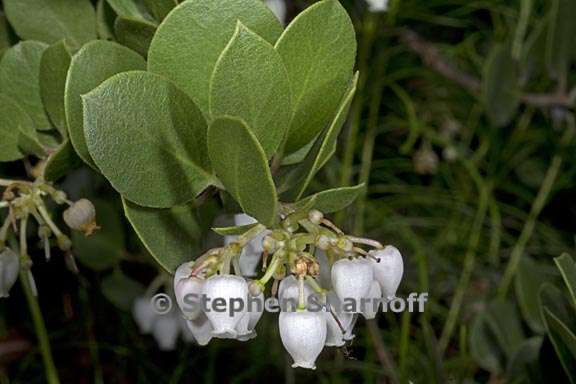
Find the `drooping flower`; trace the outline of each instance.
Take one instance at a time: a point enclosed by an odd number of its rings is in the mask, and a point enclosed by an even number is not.
[[[158,316],[154,322],[152,328],[152,334],[157,343],[160,350],[165,351],[171,351],[175,349],[179,334],[181,329],[178,317],[174,311],[171,311],[170,313]]]
[[[388,7],[389,0],[366,0],[368,4],[369,10],[372,12],[383,12],[387,11]]]
[[[269,231],[264,231],[252,239],[243,249],[239,259],[239,262],[242,275],[248,277],[253,277],[257,275],[257,267],[260,262],[262,253],[264,250],[262,243],[264,238],[271,232]],[[234,216],[234,221],[236,226],[242,226],[257,223],[256,219],[246,214],[238,214]],[[236,240],[238,236],[225,236],[225,244],[227,245]]]
[[[72,204],[69,208],[64,211],[63,216],[64,221],[71,229],[84,232],[87,236],[92,234],[99,227],[96,223],[96,210],[92,202],[87,199],[80,199]]]
[[[315,369],[315,362],[318,356],[321,352],[326,342],[327,329],[325,312],[293,311],[295,312],[281,312],[279,318],[279,327],[281,339],[285,348],[294,360],[292,367],[299,367],[311,369]]]
[[[353,314],[347,313],[342,310],[341,302],[337,295],[333,292],[328,292],[326,296],[326,301],[327,307],[325,312],[327,324],[327,333],[325,345],[331,347],[342,347],[345,343],[345,336],[348,329],[353,318]]]
[[[258,296],[249,298],[247,312],[244,316],[239,323],[237,327],[238,335],[238,340],[243,341],[249,340],[255,338],[257,335],[255,329],[256,326],[263,314],[264,306],[264,296],[262,292]]]
[[[246,312],[246,304],[248,292],[248,285],[242,277],[231,275],[215,275],[205,280],[203,288],[203,294],[209,302],[208,306],[211,309],[205,313],[214,328],[213,336],[221,338],[235,338],[237,335],[236,327]],[[233,302],[242,303],[241,308],[232,308]],[[218,300],[223,305],[215,305],[215,300]],[[216,306],[221,309],[225,307],[225,311],[215,310]]]
[[[4,248],[0,253],[0,298],[9,297],[9,292],[12,287],[15,283],[18,277],[20,266],[19,258],[17,254],[9,248]]]
[[[294,309],[299,304],[300,292],[300,285],[298,279],[293,275],[291,275],[286,277],[280,282],[278,290],[278,298],[279,298],[281,307],[291,308]],[[308,283],[304,282],[304,296],[305,304],[308,304],[308,298],[314,294],[314,290],[310,286]]]
[[[382,297],[389,300],[395,297],[395,296],[403,275],[403,261],[402,256],[399,250],[392,246],[386,246],[384,249],[371,251],[370,254],[375,260],[370,260],[374,270],[374,277],[379,283],[382,289]]]
[[[343,301],[343,305],[346,307],[350,300],[354,300],[354,307],[352,311],[357,314],[360,310],[361,299],[367,297],[370,291],[372,282],[374,279],[374,271],[369,261],[363,258],[353,259],[355,260],[342,259],[333,264],[331,276],[332,276],[332,285],[339,298]]]
[[[373,280],[370,291],[367,297],[365,298],[369,300],[365,303],[363,313],[362,311],[363,316],[367,319],[374,319],[376,316],[380,307],[382,295],[382,290],[378,281]]]
[[[211,341],[212,337],[213,328],[211,323],[205,313],[201,312],[199,316],[194,320],[186,320],[186,325],[200,346],[205,346]]]
[[[177,303],[184,317],[189,320],[193,320],[198,317],[202,310],[200,302],[204,283],[204,280],[200,278],[192,276],[187,278],[181,278],[178,282],[174,281],[174,291]]]
[[[282,24],[285,24],[286,22],[287,9],[286,5],[285,0],[266,0],[267,5],[276,16]]]
[[[155,311],[150,298],[146,296],[142,296],[137,298],[134,302],[132,308],[132,312],[134,319],[138,326],[142,334],[149,334],[152,330],[153,325],[158,316],[157,312]]]

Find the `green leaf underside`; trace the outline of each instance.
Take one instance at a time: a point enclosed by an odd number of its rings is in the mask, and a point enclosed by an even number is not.
[[[573,368],[576,367],[576,336],[574,332],[553,313],[545,306],[542,313],[548,329],[549,335],[558,357],[567,375],[572,383],[576,383],[576,370]]]
[[[101,288],[102,286],[102,294],[113,304],[118,308],[125,311],[130,311],[130,310],[135,299],[145,293],[145,287],[137,281],[125,275],[120,270],[116,270],[111,274],[102,279]]]
[[[492,50],[487,60],[484,71],[482,95],[483,101],[486,107],[488,116],[494,125],[499,127],[508,124],[514,115],[519,105],[520,101],[519,97],[520,93],[518,81],[518,73],[517,64],[511,55],[511,51],[509,46],[504,44],[498,44]]]
[[[115,189],[128,199],[142,206],[166,208],[190,201],[212,183],[213,178],[209,171],[209,163],[206,151],[206,137],[207,125],[201,113],[187,95],[170,82],[160,76],[142,71],[132,71],[116,75],[83,97],[85,115],[84,124],[87,143],[90,153],[98,167]]]
[[[68,139],[66,139],[55,152],[52,153],[48,158],[43,171],[44,179],[49,182],[54,182],[67,175],[71,171],[79,167],[83,164],[81,159],[77,155]]]
[[[118,17],[115,22],[114,27],[116,37],[119,43],[132,49],[143,56],[147,55],[149,47],[155,32],[156,32],[156,26],[149,22],[140,19],[124,17]]]
[[[150,47],[148,65],[150,71],[166,76],[187,92],[203,113],[208,117],[209,109],[209,91],[210,79],[218,59],[235,32],[237,21],[241,22],[271,44],[275,43],[282,32],[282,27],[272,12],[259,0],[240,0],[232,2],[225,0],[214,0],[210,1],[189,1],[181,4],[169,14],[159,27]]]
[[[78,48],[87,42],[96,38],[96,28],[95,11],[89,0],[4,0],[4,6],[8,19],[18,35],[24,40],[36,40],[51,44],[63,39],[67,40],[73,47]]]
[[[189,205],[176,206],[169,209],[157,209],[141,207],[124,199],[124,208],[126,216],[146,248],[158,263],[168,272],[173,273],[179,265],[194,258],[200,247],[201,230],[198,224],[193,207]]]
[[[38,140],[34,125],[31,119],[15,100],[4,94],[0,94],[0,133],[2,137],[0,141],[0,161],[11,161],[18,160],[29,154],[35,154],[42,155],[43,149]]]
[[[145,17],[142,11],[138,5],[134,0],[106,0],[110,6],[118,16],[125,17],[130,17],[144,19]]]
[[[271,158],[283,140],[289,127],[292,114],[290,88],[286,70],[281,58],[270,44],[239,23],[236,32],[228,45],[223,51],[215,67],[210,86],[210,111],[213,118],[224,116],[236,117],[246,122],[264,150],[267,158]]]
[[[94,203],[97,214],[97,219],[100,229],[90,236],[87,237],[82,233],[76,231],[72,233],[72,237],[74,254],[82,264],[94,270],[101,271],[117,265],[122,258],[125,247],[124,229],[119,212],[115,206],[104,200],[96,200]]]
[[[0,11],[0,57],[1,57],[4,51],[9,48],[11,44],[10,40],[10,36],[8,26],[8,24],[4,14]]]
[[[361,184],[356,186],[331,189],[317,193],[299,201],[295,206],[298,209],[304,206],[308,206],[312,199],[314,200],[309,209],[316,209],[324,213],[330,213],[337,212],[347,207],[355,201],[365,190],[365,184]]]
[[[249,230],[257,225],[258,225],[258,223],[255,223],[251,224],[238,226],[224,227],[220,227],[212,228],[212,231],[222,236],[238,236],[243,234]]]
[[[276,220],[277,196],[265,153],[252,132],[243,121],[233,118],[218,118],[210,126],[208,137],[208,146],[213,168],[227,190],[241,206],[245,213],[253,217],[259,222],[267,226],[273,226]]]
[[[64,95],[67,75],[71,60],[71,56],[63,40],[49,47],[43,53],[40,64],[40,94],[46,111],[50,120],[62,135],[67,136],[66,119],[64,104]]]
[[[357,44],[353,25],[345,9],[335,0],[325,0],[311,6],[297,16],[287,28],[276,44],[276,48],[283,59],[287,69],[292,87],[295,111],[288,137],[285,153],[292,153],[308,143],[329,124],[349,84],[355,61]]]
[[[106,0],[98,0],[96,8],[96,24],[97,34],[100,39],[107,40],[114,40],[113,25],[116,18],[115,13]]]
[[[81,96],[91,91],[111,76],[125,71],[145,69],[146,63],[142,56],[131,50],[116,43],[105,41],[94,41],[85,45],[72,59],[66,82],[65,99],[65,107],[69,136],[72,144],[80,157],[89,165],[96,168],[87,148],[83,125],[83,113]]]
[[[37,130],[48,130],[52,128],[44,109],[40,94],[39,76],[40,72],[40,63],[42,55],[47,46],[43,43],[35,41],[24,41],[12,47],[5,52],[0,62],[0,89],[3,93],[17,101],[20,105],[32,119]]]
[[[331,123],[315,142],[312,148],[302,163],[298,165],[295,169],[288,174],[287,179],[285,183],[290,189],[284,197],[291,200],[299,200],[302,196],[315,175],[322,168],[335,152],[338,137],[346,120],[352,101],[356,92],[359,74],[357,72],[352,80],[348,91],[344,97]]]

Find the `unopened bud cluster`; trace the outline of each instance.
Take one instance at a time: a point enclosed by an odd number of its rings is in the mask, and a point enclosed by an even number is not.
[[[283,216],[277,227],[269,229],[257,223],[246,215],[236,215],[237,226],[255,223],[248,231],[237,237],[227,237],[226,246],[208,251],[193,261],[180,265],[175,274],[173,288],[180,311],[189,329],[200,345],[207,345],[213,337],[246,341],[256,336],[256,326],[263,312],[243,310],[228,312],[203,311],[200,305],[188,306],[186,298],[199,297],[227,302],[257,297],[262,301],[268,286],[272,295],[277,295],[279,300],[292,299],[298,303],[297,310],[281,312],[279,318],[280,335],[285,348],[294,360],[293,367],[314,369],[316,359],[324,347],[341,347],[354,337],[353,329],[359,314],[370,320],[376,316],[378,308],[343,310],[341,306],[327,305],[338,301],[374,299],[390,300],[394,298],[403,274],[403,260],[399,250],[392,246],[383,246],[377,241],[346,235],[317,210],[306,212],[291,212]],[[319,295],[325,304],[323,311],[311,311],[305,306],[310,295]],[[260,268],[262,276],[254,278]]]

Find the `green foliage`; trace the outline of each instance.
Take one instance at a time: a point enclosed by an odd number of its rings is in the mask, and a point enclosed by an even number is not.
[[[120,74],[110,79],[83,97],[85,117],[84,128],[90,154],[98,167],[116,189],[127,199],[143,206],[165,208],[184,203],[192,199],[213,182],[209,171],[208,156],[206,150],[206,124],[201,113],[184,93],[160,76],[141,71],[134,71]]]
[[[33,120],[37,130],[48,130],[52,128],[45,112],[40,93],[40,64],[43,53],[47,47],[44,43],[33,41],[26,41],[17,44],[6,51],[0,61],[0,91],[15,100]]]
[[[335,0],[324,0],[310,7],[299,15],[286,29],[276,44],[276,48],[285,62],[292,88],[295,111],[286,146],[287,154],[296,151],[313,139],[332,119],[349,84],[356,56],[356,39],[354,29],[346,10]]]
[[[66,82],[65,95],[65,109],[69,136],[74,147],[80,157],[88,164],[94,168],[96,167],[88,151],[84,134],[84,121],[81,96],[91,91],[111,76],[125,71],[143,69],[146,65],[144,60],[141,56],[129,49],[113,42],[95,41],[85,45],[72,59]]]
[[[240,0],[231,2],[227,0],[215,0],[210,2],[188,1],[181,5],[162,22],[151,44],[148,63],[148,70],[166,76],[187,92],[203,113],[209,116],[209,97],[210,81],[216,62],[234,34],[238,20],[270,43],[274,43],[283,31],[278,21],[260,0]]]
[[[71,55],[64,41],[61,41],[47,48],[42,55],[40,63],[40,93],[43,104],[47,114],[54,127],[56,127],[62,136],[67,137],[67,131],[64,99],[64,95],[68,70],[71,62]]]
[[[78,156],[69,140],[67,139],[53,152],[52,152],[46,161],[43,172],[44,179],[50,182],[57,181],[68,174],[73,170],[80,167],[82,165],[82,161]]]
[[[316,209],[324,213],[332,213],[341,211],[351,205],[360,196],[365,192],[365,184],[352,187],[344,187],[326,190],[300,200],[295,206],[297,209],[305,206],[307,210]]]
[[[146,56],[153,37],[156,31],[156,25],[153,24],[147,21],[135,18],[123,17],[118,17],[115,22],[114,27],[115,35],[119,43],[130,48],[145,57]]]
[[[96,38],[95,23],[95,12],[89,0],[6,0],[3,5],[8,19],[18,35],[24,40],[35,40],[51,44],[55,43],[65,38],[72,47],[78,48],[84,44]]]
[[[211,124],[208,135],[208,145],[210,157],[214,170],[226,189],[236,200],[245,212],[253,217],[266,226],[273,226],[277,216],[277,198],[276,191],[267,162],[266,156],[263,149],[247,124],[240,120],[233,118],[218,118]]]
[[[273,46],[240,23],[228,45],[223,51],[215,66],[211,79],[209,100],[210,108],[210,115],[214,118],[225,116],[232,116],[243,120],[255,136],[269,159],[275,154],[285,137],[289,127],[292,114],[292,103],[290,89],[286,69],[279,54],[274,50]]]

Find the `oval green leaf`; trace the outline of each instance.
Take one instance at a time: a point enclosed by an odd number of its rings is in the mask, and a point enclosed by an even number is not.
[[[286,147],[287,153],[292,153],[307,144],[330,123],[348,86],[355,62],[357,44],[353,25],[345,9],[335,0],[324,0],[309,7],[292,21],[276,44],[276,48],[284,60],[289,75],[295,102],[295,113],[291,126]]]
[[[28,115],[33,119],[36,129],[43,130],[48,130],[52,128],[44,109],[40,94],[40,64],[43,53],[47,47],[44,43],[33,41],[24,41],[12,47],[5,52],[0,62],[0,91],[18,102]]]
[[[55,152],[51,153],[46,162],[43,172],[44,179],[49,182],[54,182],[67,175],[71,171],[79,167],[83,164],[81,159],[77,155],[68,139],[66,139],[56,150]]]
[[[259,222],[269,227],[276,222],[277,202],[276,190],[271,175],[266,156],[256,137],[244,122],[235,118],[218,118],[211,124],[208,136],[208,146],[213,168],[226,189],[240,205],[244,212],[253,217]]]
[[[206,146],[207,125],[201,113],[187,95],[170,82],[160,76],[142,71],[131,71],[114,76],[83,97],[85,114],[84,125],[88,148],[95,163],[114,188],[129,200],[143,206],[165,208],[188,202],[212,183],[213,178],[209,171],[209,163]]]
[[[126,71],[144,69],[146,64],[142,56],[131,50],[116,43],[105,41],[95,41],[85,45],[72,59],[66,82],[65,97],[65,109],[69,135],[72,144],[80,157],[88,164],[96,168],[87,148],[84,134],[83,121],[83,113],[81,96],[89,92],[98,86],[104,81],[114,75]]]
[[[282,32],[282,27],[272,12],[259,0],[239,0],[231,2],[227,0],[213,0],[211,1],[186,1],[173,10],[160,25],[150,47],[148,65],[150,71],[166,76],[187,92],[207,117],[209,109],[209,86],[214,67],[221,53],[227,45],[234,33],[238,20],[273,45]]]
[[[168,272],[173,273],[179,265],[196,257],[200,249],[201,235],[201,229],[198,223],[194,208],[190,205],[181,205],[166,209],[158,209],[142,207],[123,199],[125,214],[144,245],[157,262]]]
[[[272,45],[239,23],[236,32],[228,45],[224,50],[215,67],[210,86],[210,96],[209,100],[211,117],[216,118],[222,116],[236,117],[246,122],[264,150],[268,158],[272,157],[284,138],[289,127],[292,114],[290,87],[286,70],[281,58],[274,49]]]
[[[149,47],[156,30],[156,25],[141,19],[125,17],[118,17],[115,22],[114,27],[116,39],[121,44],[137,52],[143,56],[147,56]]]
[[[96,29],[95,12],[89,0],[5,0],[4,5],[7,17],[16,32],[23,40],[30,39],[52,44],[60,40],[65,39],[74,47],[78,48],[87,42],[96,38]]]
[[[71,60],[71,56],[64,41],[60,41],[46,49],[42,56],[40,64],[40,94],[46,111],[52,123],[63,136],[67,137],[66,119],[64,105],[64,95],[67,75]]]
[[[330,213],[337,212],[347,207],[355,201],[365,190],[365,184],[361,184],[356,186],[331,189],[320,192],[301,200],[295,204],[295,209],[301,209],[301,207],[311,207],[307,209],[316,209],[324,213]],[[309,204],[312,200],[314,204]]]
[[[20,159],[29,154],[36,154],[40,157],[44,151],[38,140],[34,125],[31,119],[16,101],[6,95],[0,94],[0,135],[2,139],[0,141],[0,161],[12,161]]]

